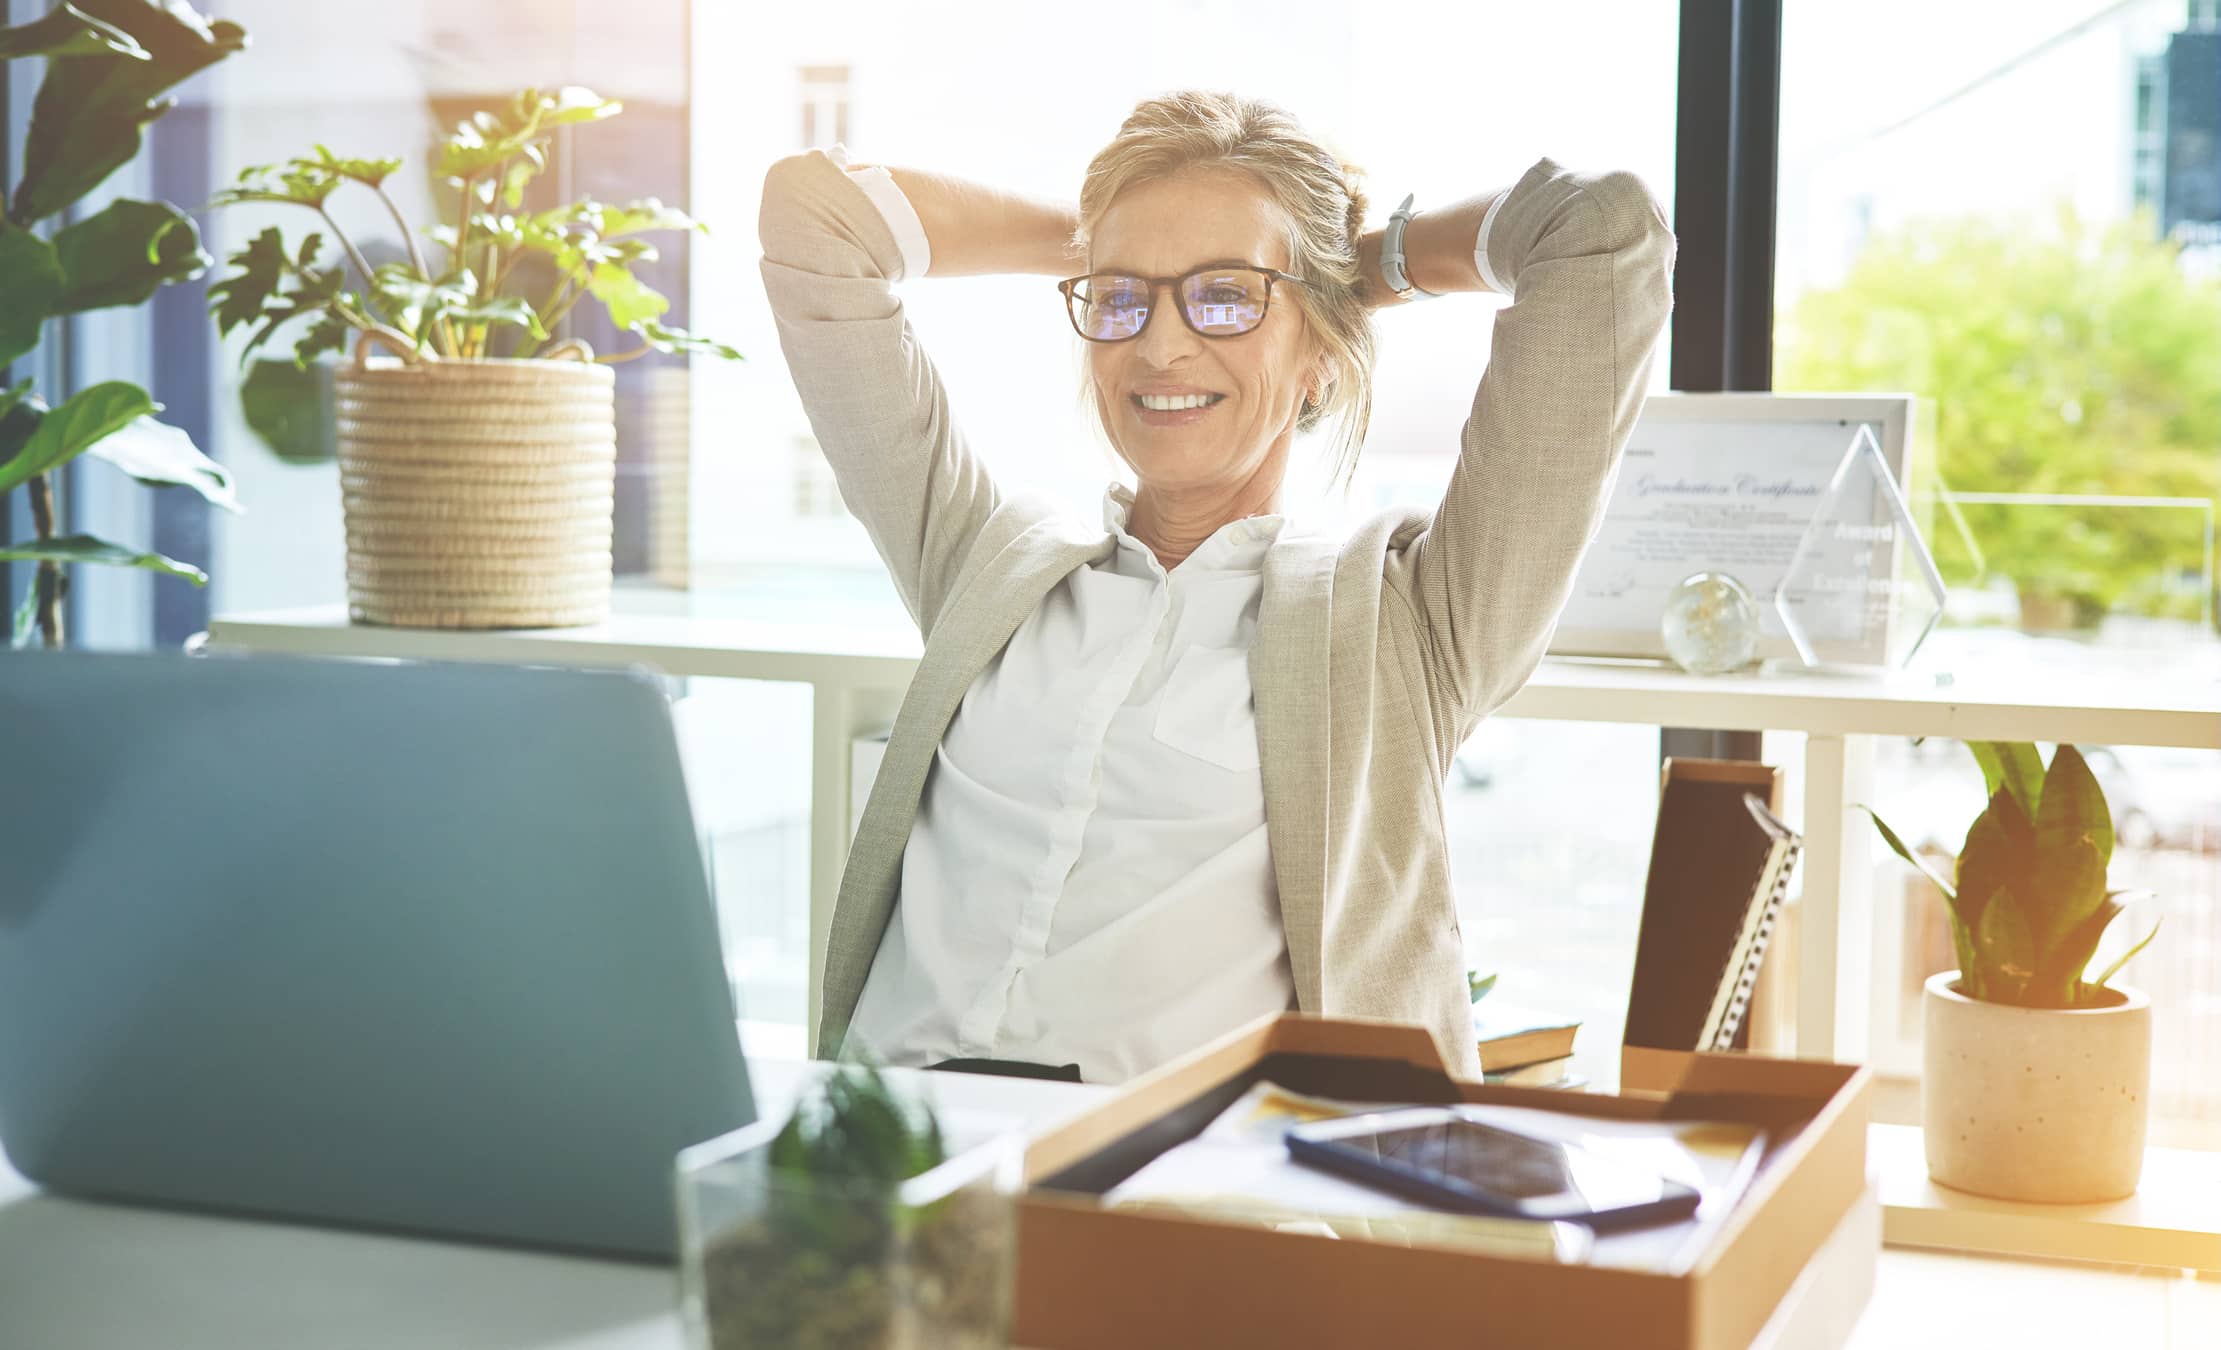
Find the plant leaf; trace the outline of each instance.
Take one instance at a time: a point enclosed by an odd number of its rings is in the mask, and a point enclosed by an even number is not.
[[[1477,1003],[1491,991],[1497,982],[1498,973],[1491,973],[1484,976],[1475,971],[1468,971],[1469,1002]]]
[[[230,474],[196,448],[186,432],[144,415],[91,445],[86,454],[109,462],[143,484],[160,488],[184,486],[219,508],[243,515]]]
[[[2010,789],[2028,819],[2032,821],[2036,818],[2045,778],[2044,768],[2039,752],[2031,742],[1970,742],[1966,743],[1983,771],[1987,793],[1993,797],[2002,786]]]
[[[2002,888],[2027,895],[2029,859],[2033,851],[2033,827],[2023,813],[2018,801],[2007,788],[1999,787],[1984,810],[1969,827],[1967,837],[1954,866],[1957,894],[1962,898],[1985,897]],[[1979,910],[1963,915],[1970,924],[1979,923]]]
[[[57,313],[67,281],[54,245],[26,230],[0,220],[0,367],[6,366],[36,347],[44,320]]]
[[[418,277],[408,263],[390,262],[375,269],[374,287],[379,305],[392,315],[396,327],[423,342],[436,320],[452,316],[470,304],[477,291],[477,278],[471,271],[457,269],[429,282]]]
[[[2076,747],[2062,742],[2057,748],[2046,776],[2041,809],[2035,817],[2038,866],[2054,866],[2079,839],[2087,838],[2097,847],[2101,867],[2110,861],[2114,846],[2114,832],[2109,810],[2102,790]]]
[[[2119,897],[2129,892],[2114,892],[2107,895],[2096,911],[2064,935],[2044,958],[2038,973],[2039,980],[2054,984],[2063,981],[2068,990],[2074,989],[2089,965],[2104,934],[2125,908]]]
[[[61,57],[109,54],[135,60],[147,60],[151,57],[128,33],[92,18],[70,3],[61,3],[31,23],[13,27],[0,27],[0,60],[36,56]]]
[[[135,419],[160,409],[142,389],[127,382],[109,381],[86,388],[43,415],[17,455],[0,466],[0,493],[6,492],[37,475],[60,466]]]
[[[612,324],[620,330],[630,330],[667,312],[670,306],[668,298],[641,282],[625,267],[611,262],[595,265],[589,274],[587,286],[590,293],[607,307]]]
[[[2034,942],[2021,907],[2009,892],[2001,891],[1986,897],[1973,935],[1978,959],[1983,969],[1983,983],[1993,999],[2006,990],[2015,996],[2000,1001],[2020,1002],[2035,972]]]
[[[137,568],[183,578],[198,586],[206,585],[207,575],[200,569],[156,553],[140,553],[120,545],[85,535],[74,535],[0,548],[0,561],[50,561],[62,564],[94,564]]]
[[[1859,803],[1858,809],[1866,811],[1889,847],[1902,859],[1924,874],[1943,894],[1947,900],[1957,904],[1957,888],[1906,846],[1897,834],[1869,807]]]
[[[279,459],[298,465],[329,461],[336,454],[333,420],[325,393],[323,372],[313,364],[303,366],[291,361],[265,358],[252,363],[240,390],[241,404],[249,427]]]
[[[141,303],[163,285],[201,276],[214,261],[201,247],[197,230],[190,218],[167,202],[119,199],[89,218],[57,231],[53,243],[66,281],[59,312],[67,313]]]
[[[55,214],[89,193],[141,149],[143,127],[168,111],[174,101],[156,101],[157,95],[196,72],[244,48],[246,32],[234,23],[208,20],[184,0],[72,0],[82,13],[130,36],[145,55],[129,55],[111,50],[50,60],[36,96],[23,152],[23,169],[8,216],[19,222],[34,222]]]
[[[715,356],[728,360],[743,360],[743,356],[733,347],[713,340],[653,322],[643,322],[633,328],[652,349],[664,353],[696,353]]]
[[[538,99],[538,124],[542,127],[602,120],[622,112],[622,103],[615,100],[605,100],[582,86],[566,86]]]
[[[30,394],[31,381],[27,378],[0,394],[0,473],[5,473],[9,462],[19,454],[48,410],[44,401]]]
[[[606,239],[653,230],[693,230],[707,234],[706,227],[695,221],[682,210],[663,204],[659,199],[650,197],[602,209],[598,233]]]
[[[317,357],[326,353],[344,351],[355,328],[339,313],[336,304],[318,314],[296,343],[291,365],[297,369],[305,369],[314,364]],[[355,299],[350,291],[339,298],[341,304],[351,304]]]
[[[524,156],[508,165],[502,175],[498,193],[501,203],[513,211],[521,206],[527,185],[542,170],[543,156]]]
[[[2151,929],[2146,936],[2108,966],[2095,981],[2089,982],[2091,988],[2106,988],[2113,977],[2134,957],[2139,954],[2156,936],[2163,919],[2156,919]]]
[[[245,247],[226,258],[226,262],[239,270],[208,288],[210,302],[220,336],[228,336],[233,329],[258,319],[281,285],[289,263],[280,231],[273,226],[260,231]]]
[[[1982,964],[1975,945],[1973,934],[1955,907],[1947,907],[1947,920],[1951,933],[1960,975],[1961,992],[1970,998],[1985,999],[1987,986],[1983,978]]]
[[[398,158],[365,159],[338,157],[321,143],[315,147],[315,164],[320,168],[342,179],[358,182],[373,188],[380,187],[385,179],[400,168],[403,161]]]
[[[465,323],[485,325],[497,323],[522,327],[534,338],[544,340],[548,335],[533,307],[521,297],[507,296],[453,309],[452,318]]]

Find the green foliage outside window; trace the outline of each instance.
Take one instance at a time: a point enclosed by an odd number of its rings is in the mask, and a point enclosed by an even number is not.
[[[1944,488],[1961,493],[2073,494],[2221,499],[2221,278],[2188,274],[2174,245],[2159,239],[2147,215],[2099,227],[2064,209],[2038,221],[1965,218],[1919,223],[1874,237],[1838,288],[1807,293],[1779,318],[1777,387],[1792,391],[1912,391],[1935,405],[1934,466]],[[2043,608],[2067,611],[2086,627],[2111,610],[2193,620],[2208,612],[2214,577],[2195,575],[2203,560],[2203,522],[2184,510],[1967,505],[1962,517],[1979,557],[1940,515],[1931,534],[1938,560],[1954,583],[2005,576],[2016,585],[2026,617]]]

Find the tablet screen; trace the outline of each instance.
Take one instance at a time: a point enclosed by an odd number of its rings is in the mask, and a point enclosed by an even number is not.
[[[1461,1119],[1344,1138],[1340,1144],[1404,1167],[1457,1180],[1477,1190],[1503,1197],[1525,1200],[1561,1195],[1578,1196],[1588,1208],[1603,1210],[1656,1201],[1666,1194],[1669,1183],[1663,1178],[1574,1145],[1541,1140]]]

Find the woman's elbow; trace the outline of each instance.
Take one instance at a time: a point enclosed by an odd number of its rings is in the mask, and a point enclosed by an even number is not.
[[[1588,185],[1587,194],[1598,209],[1613,253],[1635,252],[1655,254],[1669,263],[1675,242],[1663,203],[1641,176],[1629,170],[1614,170],[1600,174]]]
[[[767,242],[791,233],[799,226],[809,221],[814,213],[810,204],[817,194],[810,180],[809,160],[814,151],[806,151],[776,160],[767,169],[764,177],[759,212],[759,236]]]

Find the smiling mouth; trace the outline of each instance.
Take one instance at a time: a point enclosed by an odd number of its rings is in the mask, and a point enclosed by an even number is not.
[[[1145,404],[1141,395],[1133,394],[1128,396],[1130,405],[1139,411],[1163,414],[1199,411],[1215,406],[1224,401],[1227,396],[1223,394],[1213,394],[1206,396],[1203,402],[1195,404],[1186,404],[1183,399],[1183,406],[1176,408],[1152,408]]]

